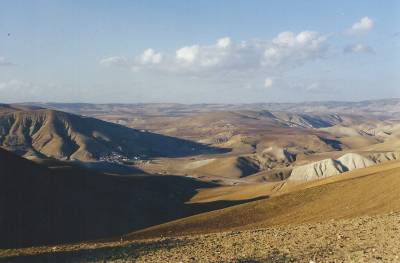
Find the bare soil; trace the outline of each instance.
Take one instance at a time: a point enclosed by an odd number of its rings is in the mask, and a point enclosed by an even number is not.
[[[85,243],[77,244],[0,250],[0,262],[177,262],[311,262],[311,260],[315,262],[400,262],[400,213],[390,213],[385,215],[367,216],[351,219],[334,220],[253,230],[229,232],[171,238],[162,238],[138,241],[127,241],[104,243]]]

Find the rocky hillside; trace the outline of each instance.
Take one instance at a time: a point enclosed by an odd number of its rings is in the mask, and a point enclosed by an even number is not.
[[[357,154],[352,153],[348,153],[337,159],[327,159],[316,162],[298,167],[294,168],[288,180],[312,180],[329,177],[335,175],[345,172],[355,170],[361,168],[367,167],[375,164],[374,162]]]
[[[167,156],[171,157],[176,156],[182,156],[196,153],[202,146],[199,144],[179,139],[129,128],[119,125],[102,121],[91,117],[83,117],[78,115],[49,110],[35,110],[31,111],[19,111],[12,113],[0,115],[0,146],[7,149],[26,156],[31,156],[48,157],[65,160],[70,160],[74,159],[84,161],[97,160],[101,157],[105,157],[115,154],[122,157],[124,156],[128,158],[139,157]]]

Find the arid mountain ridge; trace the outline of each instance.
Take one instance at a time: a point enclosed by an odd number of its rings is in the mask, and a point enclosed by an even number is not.
[[[74,159],[85,161],[98,160],[100,156],[106,156],[113,152],[117,152],[132,158],[135,156],[146,156],[150,157],[159,156],[179,156],[191,154],[196,150],[208,148],[199,144],[179,139],[151,133],[143,132],[120,125],[102,121],[91,117],[84,117],[73,114],[46,109],[42,110],[20,111],[0,115],[0,142],[1,146],[9,150],[20,152],[21,155],[44,157],[44,156],[63,160]]]
[[[315,102],[287,103],[263,103],[241,104],[188,104],[160,103],[156,104],[152,103],[124,104],[101,104],[79,103],[44,103],[32,102],[23,104],[34,106],[96,117],[103,119],[101,115],[108,115],[111,121],[114,115],[122,115],[127,114],[132,117],[127,117],[125,121],[131,122],[134,118],[155,117],[176,117],[187,116],[224,111],[251,110],[264,110],[297,114],[347,114],[378,118],[383,119],[396,119],[400,118],[400,99],[382,99],[380,100],[372,100],[356,102],[333,101]]]
[[[272,113],[268,111],[249,111],[219,112],[188,117],[164,118],[151,118],[146,121],[137,121],[130,126],[138,130],[88,117],[46,109],[24,111],[22,106],[3,106],[4,114],[0,115],[0,145],[12,151],[18,151],[24,156],[48,157],[65,160],[72,159],[84,161],[98,160],[103,156],[107,156],[114,152],[131,158],[144,156],[149,157],[168,157],[209,153],[218,153],[218,146],[207,147],[216,142],[229,142],[222,147],[227,151],[234,149],[237,145],[252,148],[259,144],[263,145],[263,139],[255,138],[253,134],[262,133],[267,130],[280,136],[285,136],[284,133],[294,134],[298,131],[292,129],[331,127],[338,124],[346,126],[365,124],[372,125],[380,120],[350,115],[301,115],[281,113]],[[322,148],[327,145],[329,151],[331,137],[325,132],[315,132],[309,129],[309,134]]]

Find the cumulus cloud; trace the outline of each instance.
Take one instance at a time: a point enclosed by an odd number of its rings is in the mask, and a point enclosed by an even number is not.
[[[224,48],[229,46],[231,42],[231,38],[227,37],[225,38],[219,39],[217,43],[217,46]]]
[[[287,64],[291,65],[300,64],[304,61],[324,56],[326,51],[326,47],[325,43],[327,39],[327,36],[318,37],[317,33],[313,31],[304,31],[297,35],[292,32],[286,32],[280,33],[277,37],[272,40],[272,43],[267,43],[267,48],[263,55],[261,64],[264,66],[277,66],[281,64]]]
[[[0,66],[6,66],[15,65],[13,63],[9,62],[6,61],[4,57],[0,57]]]
[[[273,79],[271,78],[266,78],[265,81],[265,86],[266,88],[270,88],[273,84]]]
[[[358,35],[366,33],[372,30],[376,21],[372,20],[367,16],[363,18],[362,17],[361,21],[354,24],[353,25],[350,29],[346,29],[344,32],[345,35],[349,35],[350,36],[354,35]]]
[[[190,63],[194,61],[198,55],[199,51],[199,47],[198,45],[194,45],[190,47],[184,47],[176,51],[176,58],[179,60],[183,60]]]
[[[356,45],[348,45],[343,47],[343,53],[360,53],[375,54],[374,50],[370,47],[364,44],[358,44]]]
[[[158,64],[161,62],[163,57],[161,53],[157,53],[152,49],[150,48],[133,60],[128,59],[123,56],[119,57],[111,57],[107,59],[100,61],[100,64],[107,67],[133,67],[141,65]]]
[[[315,31],[304,31],[298,34],[291,32],[283,32],[271,41],[264,41],[257,39],[252,40],[238,44],[232,44],[232,39],[228,37],[218,39],[215,45],[203,46],[195,45],[182,47],[176,51],[174,55],[158,53],[150,48],[140,55],[132,59],[128,59],[124,57],[113,57],[100,61],[100,64],[107,67],[127,67],[135,72],[143,70],[150,72],[189,73],[215,74],[217,72],[223,72],[227,74],[240,74],[253,73],[260,70],[275,74],[302,64],[306,61],[326,57],[327,48],[326,44],[327,36],[319,36]]]
[[[157,53],[152,49],[151,48],[147,50],[142,54],[140,55],[138,59],[139,59],[140,63],[145,64],[156,64],[160,63],[162,59],[162,55],[161,53]]]
[[[18,80],[11,80],[13,81],[5,82],[1,82],[0,85],[0,90],[5,90],[15,92],[20,90],[25,89],[30,87],[30,84],[31,83]]]

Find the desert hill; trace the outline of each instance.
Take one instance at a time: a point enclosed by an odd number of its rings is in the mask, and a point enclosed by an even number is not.
[[[0,145],[6,149],[18,152],[22,155],[28,156],[47,157],[68,160],[76,159],[82,161],[97,160],[102,156],[109,156],[113,152],[132,158],[135,156],[146,156],[150,157],[159,156],[179,156],[191,154],[196,154],[200,148],[205,149],[202,145],[184,140],[169,137],[157,134],[150,133],[146,131],[142,132],[119,125],[102,121],[94,118],[86,117],[50,110],[35,110],[33,111],[19,111],[12,113],[0,115]]]
[[[364,135],[369,136],[379,136],[383,137],[388,136],[392,134],[400,134],[400,120],[388,120],[386,121],[379,122],[373,123],[365,123],[357,125],[350,125],[346,126],[341,124],[331,127],[321,128],[320,130],[329,132],[337,136],[343,137],[352,136]]]
[[[327,159],[306,165],[301,166],[294,168],[290,175],[289,180],[312,180],[329,177],[335,175],[348,171],[350,171],[370,166],[376,164],[373,161],[354,153],[348,153],[335,160],[333,159]]]
[[[340,124],[345,126],[367,124],[373,124],[380,121],[378,119],[365,117],[354,115],[321,115],[295,114],[278,112],[274,112],[263,110],[256,110],[252,111],[248,110],[242,110],[238,111],[219,112],[186,117],[152,118],[141,120],[137,120],[129,126],[137,126],[144,125],[143,128],[154,129],[160,129],[162,126],[166,131],[174,127],[178,127],[188,129],[195,127],[210,126],[229,127],[233,128],[244,124],[248,125],[252,125],[253,128],[262,125],[274,127],[280,126],[287,127],[316,128],[331,127]]]
[[[42,258],[70,256],[66,251],[58,251],[59,243],[89,241],[93,244],[74,244],[72,259],[80,258],[80,247],[94,249],[105,244],[97,241],[117,241],[109,244],[113,247],[134,241],[132,251],[146,243],[151,244],[144,251],[150,255],[163,241],[141,241],[148,238],[172,237],[189,235],[194,240],[203,240],[206,235],[224,235],[223,231],[236,231],[239,240],[240,232],[259,233],[260,229],[288,227],[293,235],[302,224],[320,225],[331,220],[351,220],[355,218],[400,212],[400,176],[399,149],[400,143],[399,120],[387,120],[388,116],[395,116],[396,102],[375,101],[357,105],[373,111],[365,116],[351,115],[351,104],[341,104],[346,114],[330,113],[329,107],[335,108],[334,104],[304,106],[303,110],[320,109],[328,114],[279,112],[263,108],[250,109],[239,105],[188,105],[162,104],[125,105],[61,104],[56,106],[68,111],[87,115],[86,117],[52,110],[6,106],[0,116],[0,141],[2,147],[31,159],[27,160],[0,149],[0,193],[2,221],[0,232],[6,233],[1,248],[52,245]],[[0,250],[0,258],[10,253],[16,255],[42,248],[31,248],[18,250]],[[34,261],[33,258],[14,256],[8,260]],[[373,108],[378,105],[389,112],[384,116]],[[121,161],[113,162],[114,155]],[[103,257],[114,261],[118,258]],[[92,118],[98,117],[109,122]]]
[[[225,185],[235,185],[239,183],[268,183],[286,180],[312,180],[323,178],[366,167],[382,162],[399,159],[399,152],[395,151],[374,152],[372,151],[344,151],[326,152],[310,154],[293,154],[287,150],[276,147],[270,147],[258,153],[227,157],[221,156],[208,156],[213,158],[204,157],[200,159],[191,161],[183,161],[175,165],[176,170],[180,170],[185,173],[200,178],[210,178],[210,180],[219,180]]]
[[[358,149],[362,146],[379,144],[383,141],[382,137],[386,137],[398,133],[399,121],[381,121],[375,118],[368,118],[347,114],[356,112],[349,109],[342,110],[343,114],[321,114],[315,115],[316,112],[308,111],[308,113],[295,114],[287,111],[278,112],[268,111],[257,105],[257,110],[249,110],[252,105],[200,105],[196,105],[152,104],[53,104],[34,104],[46,107],[60,108],[67,111],[84,114],[112,122],[120,123],[131,128],[144,130],[212,146],[231,151],[236,155],[244,154],[259,153],[270,147],[278,147],[289,151],[294,154],[330,152],[340,150]],[[396,111],[397,100],[380,100],[360,103],[340,103],[336,105],[358,105],[371,110],[368,116],[372,116],[374,106],[378,110],[379,106],[389,105],[392,113]],[[327,104],[333,111],[336,104],[332,102]],[[233,111],[224,111],[227,109],[233,109]],[[355,136],[359,137],[353,140]]]
[[[0,212],[1,216],[0,227],[1,237],[0,248],[35,246],[47,244],[55,244],[115,236],[152,226],[178,218],[182,216],[179,209],[174,208],[186,195],[176,194],[191,189],[215,187],[215,184],[198,182],[192,179],[183,177],[146,175],[147,176],[119,176],[100,173],[78,167],[72,162],[62,162],[55,160],[37,160],[38,164],[0,148]]]
[[[381,121],[375,119],[358,116],[344,115],[296,115],[292,114],[271,112],[263,110],[261,111],[246,111],[220,112],[187,117],[165,118],[152,118],[134,121],[130,124],[125,124],[130,127],[138,129],[146,129],[153,132],[210,145],[216,147],[232,149],[235,154],[244,154],[259,153],[270,147],[277,147],[290,150],[293,154],[301,153],[324,152],[336,151],[342,149],[341,142],[337,140],[338,136],[322,129],[317,129],[320,127],[334,127],[338,124],[352,126],[366,123],[372,126]]]
[[[253,202],[190,217],[140,231],[124,236],[124,240],[160,237],[194,235],[235,230],[239,231],[269,227],[280,225],[295,224],[327,220],[358,217],[364,215],[373,215],[400,211],[400,176],[400,161],[391,161],[370,167],[341,174],[340,181],[330,181],[332,177],[317,181],[319,185]]]
[[[348,153],[342,156],[338,155],[335,159],[325,159],[311,164],[282,168],[276,168],[238,179],[231,180],[231,185],[205,189],[199,189],[197,194],[192,197],[188,203],[200,204],[234,201],[254,200],[260,198],[291,192],[323,184],[329,182],[333,182],[358,177],[367,173],[380,172],[380,165],[369,166],[373,164],[386,162],[400,159],[400,152],[385,152],[361,156],[353,153]],[[297,175],[300,177],[310,178],[314,175],[314,180],[286,180],[292,175],[296,176],[293,170],[298,170]],[[335,173],[329,174],[327,170],[319,170],[329,160],[332,164],[331,168]],[[312,170],[307,173],[303,173],[307,167],[313,167],[317,164],[321,164],[314,170]],[[198,161],[199,166],[215,160],[206,161]],[[348,173],[345,171],[361,169],[357,173]],[[323,175],[321,179],[317,180],[316,172]],[[278,152],[282,151],[278,149],[269,149]],[[232,185],[235,181],[240,183]],[[346,166],[343,165],[340,161],[341,160]],[[361,168],[368,167],[367,170]],[[338,167],[338,169],[333,168]]]
[[[191,198],[188,204],[202,204],[201,206],[206,207],[211,203],[252,200],[263,198],[274,195],[296,191],[318,185],[328,182],[332,182],[350,178],[346,172],[368,167],[368,171],[379,171],[379,166],[370,166],[376,163],[380,163],[395,160],[399,160],[399,152],[387,152],[367,155],[365,152],[363,156],[352,153],[348,153],[342,156],[338,155],[337,159],[326,159],[309,164],[297,166],[292,166],[284,168],[275,168],[244,177],[232,177],[228,181],[230,186],[222,186],[215,188],[199,189],[196,195]],[[193,162],[199,166],[196,171],[204,171],[201,165],[205,165],[209,163],[216,163],[215,159]],[[282,153],[282,149],[269,149],[268,152]],[[360,169],[359,173],[352,174],[351,178],[366,172]],[[208,176],[212,176],[212,170],[209,170]],[[315,180],[319,178],[325,178],[322,180]],[[224,178],[224,174],[219,177]],[[217,178],[214,174],[214,178]]]
[[[184,167],[192,172],[196,172],[200,174],[208,174],[208,175],[220,178],[235,179],[245,177],[259,172],[259,167],[255,165],[246,158],[242,157],[225,157],[227,158],[222,158],[205,160],[192,163]]]
[[[289,152],[281,148],[275,147],[270,147],[263,151],[263,152],[250,155],[225,157],[213,158],[190,162],[184,165],[183,166],[186,171],[190,171],[192,173],[201,174],[216,178],[233,179],[240,179],[250,177],[254,174],[265,171],[269,171],[276,168],[285,168],[291,165],[295,160],[295,155],[290,154]],[[285,178],[279,178],[279,180],[287,179],[285,175]]]

